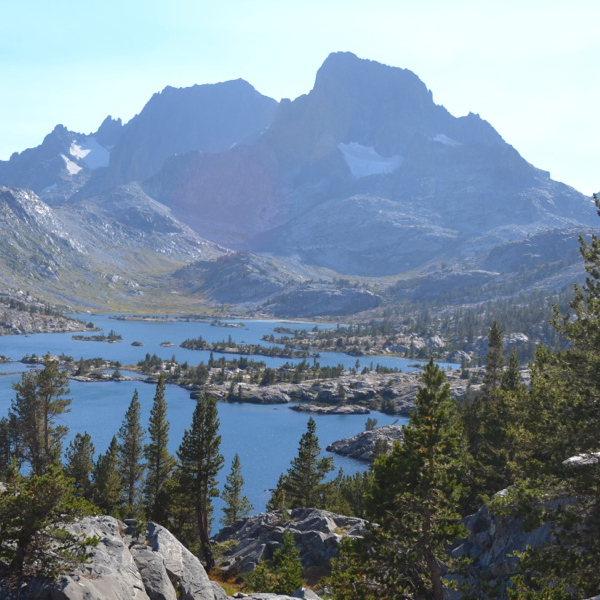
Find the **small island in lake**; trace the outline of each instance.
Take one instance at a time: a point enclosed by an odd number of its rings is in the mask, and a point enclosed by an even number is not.
[[[122,336],[111,330],[108,335],[100,334],[91,336],[87,336],[79,334],[71,336],[73,340],[82,341],[92,341],[101,342],[116,343],[122,340]]]

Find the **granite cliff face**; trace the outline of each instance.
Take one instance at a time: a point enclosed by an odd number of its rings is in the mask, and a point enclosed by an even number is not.
[[[150,523],[146,534],[140,538],[135,537],[127,524],[109,516],[86,517],[66,527],[81,537],[98,537],[98,546],[89,548],[90,561],[72,572],[63,574],[54,584],[36,580],[30,581],[19,590],[18,598],[44,600],[174,600],[222,600],[228,596],[220,586],[210,581],[199,559],[188,550],[164,527]],[[0,578],[0,592],[3,598],[12,599],[9,589],[5,589]]]

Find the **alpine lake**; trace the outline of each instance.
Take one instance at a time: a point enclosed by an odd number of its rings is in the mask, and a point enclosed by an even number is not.
[[[228,320],[216,326],[207,321],[185,321],[179,318],[159,317],[141,320],[121,320],[118,315],[77,314],[73,316],[86,322],[90,321],[106,335],[112,330],[123,338],[117,343],[73,340],[72,333],[54,333],[0,336],[0,354],[18,362],[27,355],[61,354],[86,359],[98,357],[132,366],[150,353],[169,360],[174,354],[180,363],[186,361],[191,365],[209,362],[210,351],[185,350],[178,345],[186,339],[201,336],[209,342],[218,342],[230,337],[238,343],[270,345],[260,339],[265,335],[275,334],[275,327],[312,330],[315,326],[321,329],[335,328],[336,324],[297,322],[274,320]],[[235,453],[239,454],[245,483],[245,492],[257,513],[263,511],[280,474],[285,472],[296,455],[301,435],[305,432],[309,415],[291,410],[288,405],[265,405],[219,402],[221,449],[225,462],[219,478],[221,489]],[[156,386],[143,381],[144,375],[121,369],[122,374],[140,378],[136,381],[70,382],[71,411],[61,416],[60,422],[68,427],[68,435],[64,443],[64,449],[77,433],[89,432],[97,454],[104,452],[122,424],[125,412],[136,388],[142,409],[142,425],[146,428]],[[190,427],[195,401],[191,399],[189,391],[175,385],[167,385],[166,396],[170,426],[170,451],[175,454],[186,428]],[[336,440],[353,436],[363,431],[367,417],[363,415],[314,415],[321,449]],[[0,416],[6,416],[14,396],[13,383],[19,381],[22,372],[32,368],[20,362],[0,363]],[[389,356],[359,357],[361,367],[378,365],[409,371],[415,369],[413,360]],[[334,366],[341,364],[347,369],[355,366],[358,358],[341,353],[322,352],[317,360],[323,365]],[[333,454],[335,468],[333,477],[341,467],[346,475],[368,468],[365,463]],[[370,417],[377,419],[377,425],[406,424],[407,418],[373,412]],[[252,356],[254,360],[265,362],[268,367],[278,367],[286,363],[297,364],[301,359],[293,359]],[[214,526],[218,530],[222,503],[216,498]],[[143,346],[133,346],[132,342],[141,342]],[[92,335],[100,332],[94,331],[82,335]],[[214,359],[223,356],[215,352]],[[442,367],[454,367],[441,362]],[[228,353],[227,358],[239,357]]]

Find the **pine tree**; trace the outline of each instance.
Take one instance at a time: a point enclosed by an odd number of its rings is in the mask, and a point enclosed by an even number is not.
[[[316,433],[316,422],[310,417],[307,426],[307,432],[301,437],[297,457],[293,459],[291,466],[284,479],[283,484],[286,494],[286,500],[291,508],[301,507],[306,508],[310,507],[317,508],[321,505],[321,494],[323,482],[326,475],[333,470],[333,459],[329,457],[319,458],[321,450]]]
[[[493,321],[488,337],[488,350],[486,357],[485,375],[483,381],[483,389],[488,394],[494,392],[500,385],[502,379],[503,369],[505,363],[504,354],[504,345],[502,337],[502,332],[497,321]]]
[[[92,539],[82,539],[65,529],[64,524],[93,513],[94,507],[84,500],[75,496],[69,481],[58,467],[49,465],[45,474],[41,476],[33,474],[27,478],[17,473],[7,481],[0,493],[0,562],[9,567],[10,573],[19,577],[25,574],[32,574],[46,578],[52,578],[64,569],[73,567],[86,559],[86,545],[92,543]]]
[[[205,396],[198,399],[193,415],[191,428],[185,431],[177,455],[179,462],[179,479],[194,513],[196,529],[200,544],[201,551],[208,570],[212,569],[215,563],[210,541],[210,530],[213,510],[212,499],[218,496],[217,483],[216,477],[224,462],[223,456],[219,452],[221,437],[218,433],[219,425],[218,413],[215,399],[210,396]]]
[[[536,525],[544,522],[553,524],[553,533],[548,546],[526,550],[520,557],[519,566],[522,572],[515,580],[511,600],[527,600],[534,598],[573,600],[595,596],[600,588],[600,535],[600,447],[598,434],[600,428],[600,238],[593,234],[589,243],[580,237],[580,249],[588,276],[583,287],[577,286],[570,307],[573,313],[562,314],[555,308],[554,326],[570,344],[566,350],[552,353],[542,348],[538,351],[531,372],[531,385],[522,407],[522,441],[529,451],[531,466],[526,473],[526,477],[511,488],[504,500],[498,500],[503,512],[512,511],[523,514]],[[600,214],[600,201],[594,198]]]
[[[37,475],[43,475],[49,464],[59,464],[62,448],[62,440],[67,432],[67,427],[56,424],[57,418],[64,413],[68,412],[71,399],[66,397],[69,393],[68,380],[66,373],[60,370],[57,361],[46,355],[44,359],[44,369],[36,373],[23,373],[21,381],[12,385],[16,392],[16,396],[12,403],[11,411],[14,416],[20,442],[19,444],[24,460],[30,464],[33,472]]]
[[[280,473],[276,487],[272,490],[271,496],[266,505],[266,510],[269,512],[280,510],[283,510],[287,508],[286,493],[284,483],[285,485],[285,475]]]
[[[118,464],[119,448],[116,436],[113,436],[110,444],[105,454],[99,456],[96,463],[93,475],[93,487],[94,503],[104,512],[116,516],[120,516],[120,509],[122,505],[123,491],[121,478],[118,471]]]
[[[299,552],[296,546],[293,534],[288,530],[283,535],[281,547],[276,550],[270,563],[263,559],[245,580],[250,589],[265,593],[270,593],[289,596],[303,586],[302,569]]]
[[[19,454],[20,456],[18,435],[15,416],[14,414],[9,413],[8,418],[3,416],[0,420],[0,480],[4,480],[13,465],[19,470]]]
[[[135,390],[130,404],[126,412],[123,423],[117,435],[119,440],[118,455],[118,472],[120,476],[125,496],[125,516],[135,516],[139,504],[139,490],[144,472],[144,466],[142,462],[144,447],[143,443],[145,435],[140,423],[141,407],[138,398],[137,390]]]
[[[167,417],[167,406],[165,398],[165,380],[162,374],[158,381],[152,409],[150,415],[148,432],[150,441],[144,448],[144,455],[146,459],[146,476],[144,488],[144,496],[147,514],[150,520],[165,523],[167,498],[164,493],[164,488],[172,473],[175,465],[175,460],[168,451],[169,431],[170,426]]]
[[[571,347],[556,356],[564,364],[564,375],[571,392],[570,415],[565,415],[573,424],[578,446],[577,451],[598,451],[598,432],[600,428],[600,359],[600,237],[594,234],[589,243],[580,236],[580,249],[587,275],[584,287],[575,286],[575,294],[569,305],[574,314],[561,315],[556,308],[554,323],[561,335],[570,342]],[[594,195],[594,199],[600,215],[600,200]]]
[[[516,348],[513,348],[509,360],[508,369],[503,374],[501,380],[500,388],[505,391],[512,392],[519,392],[523,387],[523,383],[520,371],[518,356]]]
[[[403,443],[395,445],[391,454],[377,460],[373,468],[374,486],[369,499],[369,518],[380,525],[358,544],[361,566],[356,568],[356,554],[349,563],[354,565],[355,584],[360,588],[376,590],[376,596],[396,600],[411,598],[429,598],[433,600],[442,600],[445,592],[442,577],[445,567],[450,561],[446,548],[462,533],[459,523],[458,505],[462,489],[458,482],[461,469],[459,453],[459,432],[455,405],[443,371],[430,360],[423,373],[421,386],[416,399],[416,412],[411,414],[409,425],[403,428]],[[346,593],[352,586],[342,577],[333,577],[341,582],[335,599],[356,598]]]
[[[236,453],[232,461],[230,474],[227,476],[221,497],[225,504],[223,511],[224,515],[220,522],[226,527],[245,517],[249,514],[253,507],[248,499],[243,493],[244,480],[241,471],[241,466],[238,454]]]
[[[94,446],[88,433],[85,431],[83,435],[78,433],[70,444],[66,452],[66,462],[64,470],[67,477],[73,478],[75,491],[77,496],[82,497],[88,500],[92,500],[92,487],[91,478],[94,467]]]

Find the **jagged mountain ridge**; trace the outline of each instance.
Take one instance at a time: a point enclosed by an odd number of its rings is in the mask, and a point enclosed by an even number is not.
[[[591,201],[568,186],[552,181],[547,173],[528,164],[490,125],[475,114],[457,119],[435,103],[425,85],[411,72],[359,59],[350,53],[331,54],[319,71],[313,91],[291,102],[282,101],[270,127],[256,144],[215,155],[197,153],[170,159],[161,172],[143,185],[150,195],[169,205],[177,216],[185,216],[202,235],[234,248],[298,257],[309,264],[326,267],[342,273],[369,276],[388,276],[442,262],[471,260],[504,243],[541,231],[596,223]]]
[[[111,151],[122,130],[121,119],[113,119],[109,115],[96,132],[88,135],[70,131],[62,125],[58,125],[44,139],[41,145],[12,155],[9,161],[0,161],[0,184],[15,188],[29,188],[47,203],[56,204],[74,196],[94,184],[100,178],[105,179]]]
[[[402,280],[401,288],[390,288],[390,297],[414,296],[425,281],[433,297],[450,287],[486,285],[500,278],[510,288],[511,277],[520,286],[523,268],[531,272],[526,281],[551,281],[548,272],[555,267],[563,273],[556,281],[568,278],[573,262],[519,260],[515,248],[530,236],[548,235],[550,246],[566,232],[597,224],[591,200],[526,162],[488,123],[473,113],[458,119],[436,103],[426,86],[413,72],[357,58],[352,53],[334,53],[322,64],[312,91],[292,101],[267,99],[242,80],[182,89],[167,88],[154,96],[137,116],[125,125],[108,117],[96,133],[85,136],[59,126],[37,147],[0,162],[0,181],[34,189],[53,207],[69,230],[69,240],[82,240],[82,251],[97,256],[104,253],[109,264],[129,269],[140,260],[148,273],[155,256],[161,275],[185,262],[204,261],[204,266],[185,271],[188,282],[177,276],[168,280],[179,292],[285,314],[289,303],[272,303],[281,288],[297,289],[307,314],[316,314],[307,306],[314,291],[302,270],[323,274],[317,294],[320,303],[337,274],[370,279],[380,294],[396,277]],[[239,275],[250,288],[242,294],[231,282],[232,273],[211,262],[225,252],[225,247],[243,252],[234,260],[252,262],[250,275]],[[129,238],[127,244],[112,244],[112,236]],[[181,223],[169,232],[172,217]]]

